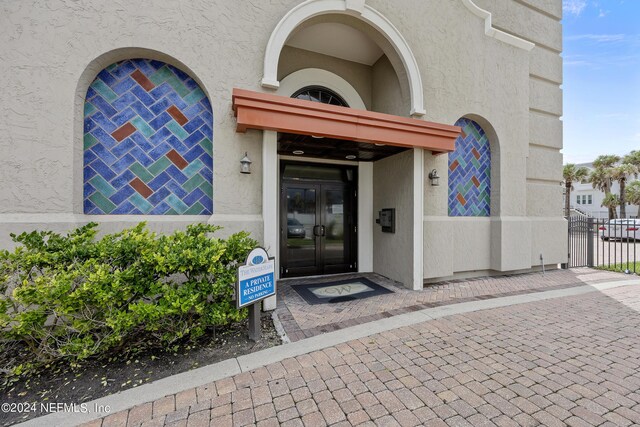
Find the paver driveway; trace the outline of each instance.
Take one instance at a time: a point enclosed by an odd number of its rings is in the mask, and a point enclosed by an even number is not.
[[[323,425],[503,425],[609,425],[624,426],[640,423],[640,287],[634,286],[451,316],[389,331],[290,359],[174,395],[112,415],[91,425],[173,425],[203,426],[248,425],[318,426]]]
[[[365,277],[395,292],[394,293],[335,304],[309,305],[292,289],[292,285],[336,280],[334,276],[319,278],[305,278],[289,279],[278,282],[278,307],[276,311],[290,340],[295,341],[328,332],[421,309],[456,303],[534,292],[580,286],[586,282],[593,283],[612,280],[620,280],[621,275],[617,273],[581,268],[565,270],[553,270],[544,275],[534,273],[492,277],[483,277],[466,280],[458,280],[427,285],[421,291],[413,291],[405,288],[400,284],[382,276],[372,273],[347,274],[338,276],[343,279],[348,278]]]

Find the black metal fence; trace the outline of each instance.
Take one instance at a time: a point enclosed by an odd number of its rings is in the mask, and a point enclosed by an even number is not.
[[[568,246],[569,250],[568,267],[596,267],[600,266],[619,271],[633,273],[640,273],[640,219],[617,219],[613,220],[601,219],[579,216],[569,217]]]

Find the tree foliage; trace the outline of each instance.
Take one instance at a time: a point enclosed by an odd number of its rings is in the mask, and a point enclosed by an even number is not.
[[[628,180],[633,176],[637,178],[640,171],[640,151],[634,150],[625,156],[609,155],[602,155],[597,157],[593,162],[594,167],[589,176],[589,180],[592,184],[593,188],[605,192],[605,202],[601,205],[608,208],[610,220],[616,217],[616,207],[620,205],[620,216],[626,219],[626,206],[629,201],[627,197],[626,185]],[[613,182],[619,182],[620,190],[616,198],[610,197],[612,189]]]
[[[589,173],[587,168],[583,167],[578,167],[574,164],[568,163],[563,168],[563,176],[565,184],[566,189],[565,200],[565,216],[569,218],[570,210],[570,201],[571,191],[574,189],[573,184],[575,182],[579,182],[587,178]]]
[[[637,218],[640,218],[640,181],[633,181],[626,187],[625,194],[626,200],[630,203],[638,206]]]
[[[612,179],[618,182],[620,187],[620,192],[619,196],[620,202],[620,214],[621,218],[626,218],[626,205],[627,203],[625,195],[625,190],[626,184],[628,177],[633,175],[637,176],[638,172],[638,167],[630,163],[623,163],[612,168],[611,173]]]
[[[606,207],[609,209],[614,209],[614,211],[616,207],[620,205],[620,199],[618,195],[613,193],[609,193],[611,194],[606,195],[603,200],[601,206]]]

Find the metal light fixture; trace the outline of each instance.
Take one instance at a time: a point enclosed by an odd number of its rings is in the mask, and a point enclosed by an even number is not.
[[[434,169],[429,173],[428,178],[430,179],[432,187],[433,186],[439,186],[439,177],[436,169]]]
[[[240,168],[240,172],[244,174],[250,174],[251,172],[251,165],[252,161],[249,159],[248,154],[249,153],[245,152],[244,156],[240,161],[241,166]]]

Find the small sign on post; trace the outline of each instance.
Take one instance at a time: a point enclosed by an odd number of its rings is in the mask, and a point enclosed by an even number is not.
[[[267,297],[275,295],[276,291],[275,276],[275,260],[268,258],[268,254],[263,248],[259,247],[251,251],[248,255],[244,266],[239,267],[236,291],[236,305],[238,309],[251,305],[249,308],[249,338],[254,341],[258,341],[261,337],[260,312],[260,302]]]

